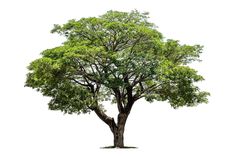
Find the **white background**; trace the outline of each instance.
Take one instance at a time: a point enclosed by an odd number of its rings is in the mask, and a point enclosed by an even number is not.
[[[123,0],[88,0],[82,1],[74,0],[1,0],[0,5],[0,130],[0,156],[44,156],[48,155],[65,156],[72,156],[84,154],[89,155],[128,155],[133,154],[138,155],[181,156],[218,155],[235,156],[235,125],[234,80],[235,26],[235,5],[232,0]],[[49,99],[34,90],[24,87],[25,77],[27,72],[26,67],[31,61],[39,57],[42,50],[60,45],[64,38],[49,33],[54,24],[63,24],[69,19],[101,15],[109,10],[129,11],[134,9],[150,12],[151,21],[155,23],[166,38],[179,39],[181,43],[194,44],[201,44],[205,46],[202,58],[203,62],[192,65],[207,79],[200,84],[201,88],[210,92],[209,104],[204,104],[191,108],[172,109],[169,104],[157,102],[150,104],[141,101],[135,104],[127,123],[125,135],[125,145],[138,146],[138,149],[118,150],[104,150],[99,147],[112,145],[112,135],[108,127],[92,113],[85,115],[64,115],[60,112],[48,110],[47,103]]]

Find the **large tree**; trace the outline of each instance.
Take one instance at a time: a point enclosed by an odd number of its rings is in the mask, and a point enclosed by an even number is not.
[[[198,45],[181,45],[178,40],[165,40],[154,24],[148,21],[148,13],[141,13],[135,10],[130,12],[109,11],[103,15],[98,17],[82,18],[78,20],[71,20],[62,25],[55,25],[51,32],[59,34],[66,37],[66,41],[61,46],[46,50],[41,53],[42,57],[31,62],[28,67],[29,71],[27,75],[26,86],[35,88],[45,96],[51,97],[49,104],[50,110],[61,110],[62,112],[70,114],[75,113],[77,114],[91,112],[95,112],[100,119],[110,127],[114,137],[114,147],[124,147],[124,138],[123,136],[126,122],[133,106],[137,100],[144,98],[147,102],[160,101],[168,101],[174,109],[183,106],[194,106],[200,103],[206,103],[209,93],[200,90],[195,84],[195,82],[202,81],[203,77],[197,74],[197,71],[188,66],[189,63],[199,60],[199,56],[202,51],[202,46]],[[117,105],[117,108],[119,113],[116,121],[111,117],[106,114],[102,102],[107,100]]]

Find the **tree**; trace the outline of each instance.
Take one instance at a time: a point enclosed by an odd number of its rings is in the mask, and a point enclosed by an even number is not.
[[[82,113],[95,112],[100,119],[110,127],[114,137],[114,147],[124,147],[124,139],[123,135],[127,119],[135,102],[143,97],[147,102],[160,101],[168,101],[174,109],[183,106],[195,106],[200,103],[206,103],[209,93],[200,90],[194,83],[204,80],[202,76],[197,74],[197,71],[188,66],[189,63],[199,60],[199,56],[202,51],[202,46],[198,45],[182,45],[176,40],[165,40],[154,24],[148,21],[148,13],[141,13],[135,10],[130,12],[109,11],[103,15],[98,17],[82,18],[78,20],[73,19],[62,25],[55,25],[51,32],[60,34],[66,37],[66,41],[60,46],[46,50],[41,53],[42,57],[31,62],[28,68],[29,72],[27,75],[26,86],[34,88],[41,92],[45,96],[52,97],[48,105],[50,110],[61,110],[62,112],[70,114],[75,113],[79,114]],[[117,105],[118,112],[117,121],[106,114],[102,102],[108,100]]]

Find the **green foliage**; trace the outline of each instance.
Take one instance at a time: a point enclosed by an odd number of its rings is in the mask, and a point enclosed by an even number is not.
[[[32,62],[28,67],[29,71],[26,82],[26,86],[34,88],[41,92],[44,96],[48,96],[52,98],[49,104],[49,108],[53,110],[60,110],[66,113],[87,113],[95,107],[102,106],[99,101],[110,100],[126,108],[130,100],[135,101],[141,98],[145,98],[149,103],[155,100],[168,101],[175,108],[182,106],[194,106],[200,103],[206,103],[209,93],[200,90],[194,83],[204,80],[202,76],[197,74],[197,71],[189,67],[188,64],[194,61],[199,61],[199,56],[202,51],[202,46],[198,45],[181,45],[177,40],[164,40],[162,34],[158,31],[153,23],[148,22],[148,13],[141,13],[135,10],[129,13],[125,12],[109,11],[105,14],[99,17],[83,18],[79,20],[74,19],[63,25],[55,25],[51,33],[58,33],[68,38],[61,46],[46,50],[41,53],[42,57]]]

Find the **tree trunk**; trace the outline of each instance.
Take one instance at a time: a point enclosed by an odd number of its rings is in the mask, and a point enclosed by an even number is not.
[[[123,148],[124,146],[124,129],[118,128],[116,128],[116,131],[115,129],[113,133],[114,137],[114,147]]]
[[[115,126],[113,130],[114,142],[114,147],[123,148],[124,148],[124,134],[125,126],[127,118],[127,115],[122,113],[121,112],[118,116],[118,122],[116,126]]]
[[[109,126],[111,131],[112,131],[114,138],[114,145],[112,146],[119,148],[124,148],[124,134],[126,121],[129,115],[131,109],[134,102],[131,101],[128,106],[125,110],[121,110],[121,111],[118,115],[117,123],[113,120],[115,119],[108,116],[98,107],[96,107],[93,109],[99,118],[103,121]]]

